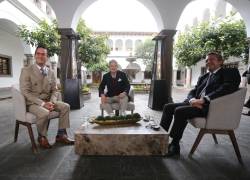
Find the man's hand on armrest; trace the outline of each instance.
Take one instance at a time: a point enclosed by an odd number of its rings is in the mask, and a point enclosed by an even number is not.
[[[203,107],[203,105],[205,102],[203,98],[199,99],[192,98],[189,102],[192,107],[196,107],[202,109]]]
[[[119,98],[123,98],[128,94],[125,92],[123,92],[119,94]]]
[[[102,104],[106,103],[106,96],[103,94],[101,94],[101,102]]]

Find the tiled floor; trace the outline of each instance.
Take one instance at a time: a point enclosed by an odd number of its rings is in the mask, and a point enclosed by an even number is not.
[[[240,127],[236,131],[236,136],[238,141],[245,166],[239,165],[231,143],[227,136],[218,136],[219,145],[215,145],[211,136],[207,135],[204,138],[192,158],[188,157],[189,151],[197,135],[198,130],[189,125],[186,130],[181,145],[181,157],[178,159],[172,159],[164,157],[138,157],[104,156],[79,156],[75,154],[73,146],[64,146],[54,145],[51,150],[40,150],[38,154],[34,155],[30,149],[31,145],[26,128],[21,127],[18,142],[13,144],[14,120],[12,109],[11,99],[0,100],[0,180],[70,180],[68,179],[77,180],[105,180],[119,179],[128,180],[144,180],[191,179],[204,180],[213,179],[224,180],[228,179],[237,180],[250,179],[250,117],[242,116]],[[99,103],[96,92],[93,92],[91,99],[85,102],[85,106],[81,109],[72,111],[70,115],[71,125],[70,134],[73,136],[75,129],[84,121],[84,117],[92,115],[100,114]],[[149,114],[153,116],[157,119],[161,119],[161,111],[153,111],[147,107],[148,95],[135,94],[136,112],[143,114]],[[57,119],[51,122],[49,130],[49,141],[53,144],[57,126]],[[186,90],[174,89],[173,94],[174,101],[181,101],[187,92]],[[34,126],[34,133],[36,131]]]

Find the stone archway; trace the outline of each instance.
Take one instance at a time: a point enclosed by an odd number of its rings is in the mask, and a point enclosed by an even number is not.
[[[58,19],[58,23],[60,28],[71,28],[75,31],[78,22],[82,13],[97,0],[76,0],[72,1],[62,0],[52,0],[48,0],[48,1],[54,10]],[[161,14],[158,10],[158,7],[154,4],[153,0],[137,0],[141,3],[150,11],[157,22],[158,29],[160,30],[164,28],[163,17],[162,19]]]
[[[216,11],[214,12],[215,16],[219,17],[223,17],[226,16],[226,3],[229,3],[233,8],[237,10],[237,11],[240,15],[245,23],[248,37],[250,36],[250,27],[249,23],[250,19],[250,14],[246,13],[248,8],[249,9],[250,5],[250,1],[244,0],[240,2],[239,1],[227,0],[216,0],[213,5],[209,0],[209,5],[211,9],[218,9],[220,10],[216,12]],[[205,10],[203,16],[203,20],[208,20],[210,15],[208,10],[207,8],[203,9]],[[200,0],[195,0],[197,1],[188,2],[183,10],[184,13],[186,7],[191,3],[195,3],[198,2],[203,5],[204,1]],[[193,18],[193,22],[192,25],[196,25],[198,21],[198,20],[197,16]],[[187,75],[189,78],[192,77],[191,73],[193,72],[189,69],[186,69],[188,74]],[[192,81],[188,80],[189,84],[187,83],[186,82],[186,86],[190,87],[191,86],[191,82]],[[186,21],[181,21],[182,23]],[[182,16],[181,14],[180,18],[181,20],[181,16]],[[249,7],[247,8],[245,7]],[[205,8],[205,5],[204,6]],[[196,76],[197,78],[197,75]],[[196,80],[195,81],[196,83]]]
[[[30,47],[24,44],[16,35],[16,31],[18,27],[18,25],[14,22],[8,19],[0,18],[0,56],[5,61],[1,60],[1,68],[3,68],[3,63],[5,63],[5,67],[6,66],[8,70],[8,74],[6,75],[1,77],[0,86],[1,87],[9,87],[11,83],[12,84],[16,84],[19,82],[19,78],[21,70],[21,69],[24,65],[24,60],[26,59],[25,55],[26,53],[30,53]]]
[[[224,0],[227,2],[231,4],[240,14],[244,21],[246,25],[247,31],[247,36],[250,37],[250,13],[249,15],[250,1],[248,0],[243,0],[239,1],[231,0]],[[178,19],[177,24],[180,19],[181,15],[184,10],[188,5],[191,1],[187,1],[183,4],[182,2],[182,6],[181,13],[178,14]]]

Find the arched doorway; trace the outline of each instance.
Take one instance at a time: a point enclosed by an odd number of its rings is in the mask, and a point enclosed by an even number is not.
[[[21,69],[24,65],[24,61],[27,57],[26,58],[25,54],[30,54],[31,49],[16,36],[16,33],[18,26],[16,23],[10,20],[6,19],[1,19],[0,17],[0,80],[0,88],[3,87],[10,87],[11,84],[16,84],[19,82],[19,78],[21,70]]]

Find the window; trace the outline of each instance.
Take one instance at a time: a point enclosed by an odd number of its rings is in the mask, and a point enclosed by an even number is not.
[[[107,44],[111,51],[113,51],[113,41],[110,39],[109,38]]]
[[[87,79],[91,79],[91,75],[88,74],[87,77]]]
[[[12,75],[11,62],[11,57],[2,55],[0,55],[0,76],[10,76]]]
[[[152,77],[152,72],[150,71],[144,71],[144,79],[151,79]]]
[[[122,51],[123,47],[123,43],[121,39],[119,39],[115,41],[115,49],[118,51]]]
[[[177,80],[181,80],[181,70],[177,70]]]
[[[60,68],[57,68],[57,78],[61,79],[60,78],[61,76],[61,72]]]
[[[128,39],[127,41],[126,39],[125,45],[126,51],[130,52],[131,51],[133,50],[133,44],[132,40]]]
[[[136,48],[142,44],[142,40],[139,40],[139,39],[135,41],[135,48]]]

